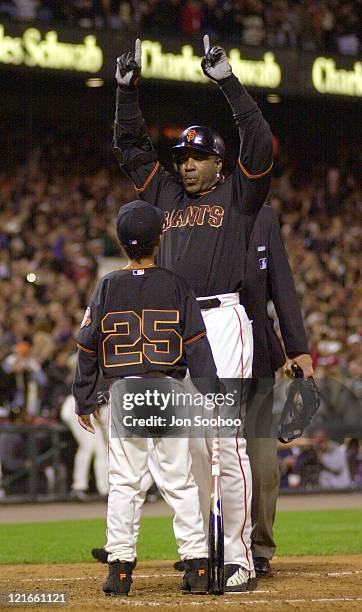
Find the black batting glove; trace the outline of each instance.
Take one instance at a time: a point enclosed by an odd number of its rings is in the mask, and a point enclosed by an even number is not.
[[[204,74],[209,78],[217,83],[223,81],[232,75],[232,70],[225,51],[222,47],[214,46],[210,48],[209,36],[205,35],[203,39],[205,54],[202,59],[201,66]]]
[[[139,81],[141,72],[141,40],[136,38],[135,45],[135,49],[134,53],[130,51],[121,55],[117,59],[117,66],[115,75],[118,85],[122,88],[136,87]]]

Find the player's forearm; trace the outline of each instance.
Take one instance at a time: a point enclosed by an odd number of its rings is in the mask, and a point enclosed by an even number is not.
[[[133,174],[135,170],[150,163],[157,161],[157,155],[147,134],[147,129],[138,104],[138,91],[136,88],[130,89],[123,89],[118,87],[114,128],[113,145],[114,153],[121,167],[134,181],[138,187],[138,182]],[[140,177],[140,185],[142,185],[143,177]]]
[[[78,359],[72,390],[76,405],[76,414],[91,414],[97,409],[97,385],[99,372],[98,359],[97,354],[86,353],[82,350],[78,350]]]
[[[117,86],[116,100],[115,123],[121,125],[130,123],[139,124],[144,121],[143,120],[141,111],[139,107],[138,96],[138,89],[134,88],[124,89]]]
[[[114,146],[123,149],[126,145],[139,139],[147,135],[145,123],[138,103],[138,91],[136,88],[130,89],[123,89],[117,86],[115,119],[114,124]]]
[[[239,131],[240,143],[240,152],[239,157],[242,165],[248,173],[254,177],[271,169],[272,161],[272,134],[269,125],[264,118],[257,104],[240,83],[236,77],[234,74],[220,84],[220,89],[225,96],[232,110],[235,123]]]

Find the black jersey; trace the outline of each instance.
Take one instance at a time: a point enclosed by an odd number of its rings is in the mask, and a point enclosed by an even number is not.
[[[83,319],[77,339],[78,349],[78,364],[73,389],[78,414],[93,412],[96,407],[96,392],[99,367],[105,379],[147,375],[159,373],[176,378],[183,378],[188,367],[193,379],[216,379],[216,369],[209,344],[206,337],[206,331],[201,312],[193,292],[182,278],[167,270],[156,267],[131,270],[118,270],[105,275],[97,285]]]
[[[272,134],[256,103],[233,75],[222,85],[221,89],[229,102],[239,131],[240,143],[239,159],[231,176],[222,180],[209,191],[189,196],[179,181],[161,166],[146,134],[143,120],[138,107],[136,90],[118,91],[114,142],[115,152],[122,168],[133,181],[140,197],[161,208],[165,213],[166,218],[163,237],[158,262],[163,266],[183,276],[199,297],[239,291],[244,282],[247,246],[256,214],[264,202],[269,188],[272,162]]]

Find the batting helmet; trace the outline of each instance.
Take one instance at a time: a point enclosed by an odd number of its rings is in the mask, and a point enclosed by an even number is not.
[[[178,155],[182,152],[183,149],[194,149],[212,155],[220,156],[223,160],[225,153],[225,144],[221,136],[215,131],[207,127],[195,125],[197,126],[191,126],[185,129],[182,134],[180,140],[177,145],[173,146],[171,150],[172,150],[174,157],[174,161],[177,164]]]

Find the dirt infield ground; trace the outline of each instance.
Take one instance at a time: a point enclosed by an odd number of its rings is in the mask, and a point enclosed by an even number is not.
[[[294,610],[362,610],[362,555],[333,557],[304,557],[276,558],[273,562],[273,577],[259,581],[257,590],[250,593],[224,596],[220,597],[183,595],[178,590],[181,575],[173,570],[171,562],[141,562],[134,573],[134,582],[129,598],[115,598],[105,597],[101,591],[101,585],[106,573],[106,567],[95,563],[67,565],[25,565],[21,566],[5,565],[1,567],[1,592],[26,591],[69,592],[71,602],[64,608],[71,610],[118,609],[144,611],[156,608],[169,611],[188,612],[198,610],[230,610],[243,606],[252,610],[265,610],[269,612],[278,612],[286,606],[292,606]],[[52,609],[60,606],[32,606],[31,610]],[[25,610],[31,608],[15,606],[18,610]]]

